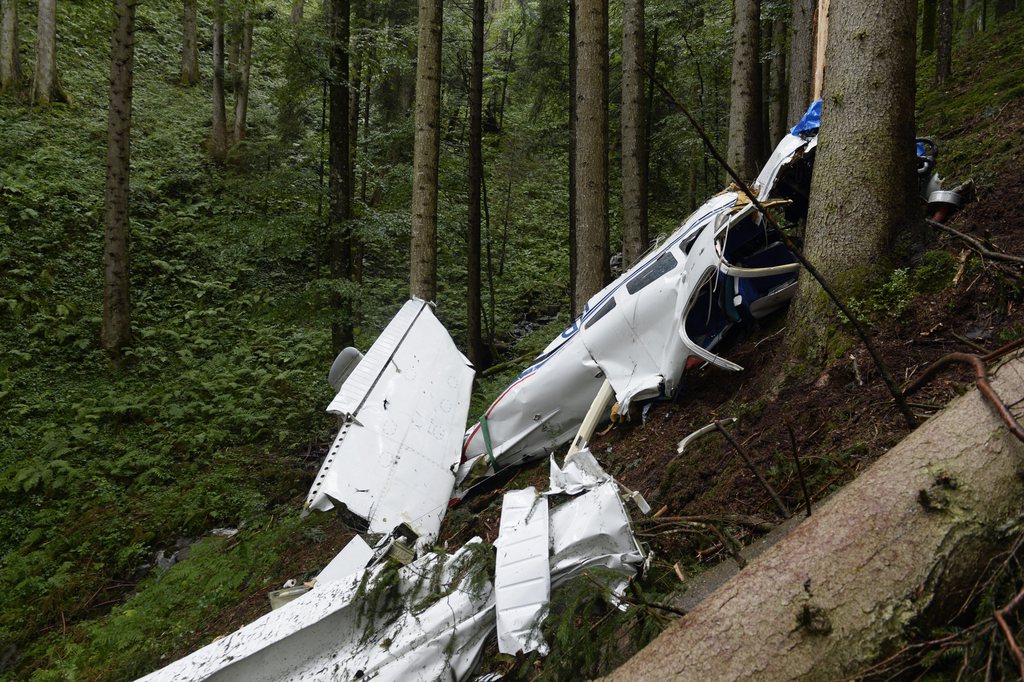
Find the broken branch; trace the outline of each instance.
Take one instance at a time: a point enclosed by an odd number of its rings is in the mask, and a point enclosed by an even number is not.
[[[978,240],[962,232],[936,221],[927,218],[926,221],[930,226],[944,231],[962,241],[982,256],[990,259],[1022,265],[1024,265],[1024,257],[1016,256],[992,250],[988,248]]]
[[[715,422],[716,428],[722,433],[742,459],[747,466],[755,476],[761,485],[768,493],[782,514],[785,519],[791,518],[792,514],[773,488],[764,477],[756,466],[747,452],[724,427],[727,422],[724,420]]]

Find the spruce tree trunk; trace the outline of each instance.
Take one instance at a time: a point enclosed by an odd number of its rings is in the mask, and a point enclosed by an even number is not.
[[[469,87],[469,138],[467,260],[467,346],[469,358],[479,372],[489,364],[483,338],[482,321],[481,266],[481,198],[483,171],[482,142],[482,115],[485,0],[473,0],[472,5],[471,67]]]
[[[763,140],[762,111],[762,82],[759,56],[760,6],[759,0],[735,0],[732,73],[730,84],[730,98],[727,160],[740,177],[747,181],[753,180],[759,170]]]
[[[813,83],[813,65],[815,37],[815,0],[791,0],[791,26],[789,54],[788,125],[793,125],[799,121],[811,102]]]
[[[198,83],[200,75],[199,68],[197,31],[197,17],[196,0],[184,0],[183,17],[183,43],[182,50],[180,84],[188,86]]]
[[[609,254],[608,181],[608,0],[576,0],[576,161],[575,165],[576,231],[576,312],[582,311],[587,300],[601,289],[610,278]]]
[[[330,55],[331,75],[329,89],[329,218],[328,263],[333,285],[329,300],[332,311],[332,347],[335,353],[353,343],[352,291],[342,293],[337,287],[352,284],[352,249],[351,230],[352,206],[349,121],[349,0],[331,0],[329,7]]]
[[[921,47],[920,51],[922,55],[928,55],[935,51],[936,22],[937,14],[938,0],[923,0],[922,7],[921,30]]]
[[[39,0],[38,11],[36,56],[31,95],[32,103],[39,106],[46,106],[53,102],[67,102],[67,97],[60,83],[56,60],[56,0]]]
[[[772,34],[776,43],[773,50],[773,55],[770,66],[769,92],[770,96],[769,127],[770,132],[769,137],[771,142],[768,151],[768,155],[796,121],[789,123],[787,108],[785,24],[780,20],[774,20]]]
[[[889,245],[898,228],[909,225],[917,207],[914,144],[914,88],[916,3],[912,0],[831,0],[822,120],[812,180],[804,254],[845,298],[889,260]],[[836,328],[836,314],[817,283],[804,273],[790,314],[789,339],[796,356],[815,357],[827,347],[827,335]]]
[[[646,101],[644,89],[645,63],[645,37],[644,0],[624,0],[622,60],[622,97],[621,124],[623,207],[623,267],[627,268],[637,261],[648,247],[648,214],[647,177],[648,155],[646,125]]]
[[[419,28],[415,96],[416,101],[412,204],[412,225],[410,265],[410,290],[412,295],[428,301],[435,301],[437,289],[437,220],[438,188],[441,47],[442,31],[442,0],[419,0]]]
[[[669,628],[609,678],[615,680],[825,680],[856,679],[860,671],[906,645],[917,629],[948,622],[990,570],[1024,511],[1024,488],[1020,474],[1024,445],[1012,436],[977,390],[971,389],[893,448],[777,543]],[[1024,398],[1024,363],[1018,357],[998,371],[992,384],[1008,405]]]
[[[246,138],[246,126],[249,92],[252,52],[253,24],[251,9],[244,9],[239,60],[239,67],[238,82],[235,93],[234,138],[236,143]]]
[[[568,156],[569,234],[569,299],[571,316],[574,318],[582,312],[577,307],[577,229],[578,201],[576,193],[577,113],[577,67],[576,0],[568,0],[569,82],[568,125],[569,133]]]
[[[290,19],[293,24],[301,23],[304,16],[304,8],[305,0],[292,0]]]
[[[0,90],[6,90],[10,88],[17,88],[21,79],[21,71],[20,50],[18,34],[18,23],[17,0],[0,0],[2,7],[2,16],[0,16]]]
[[[101,338],[103,347],[115,364],[120,364],[123,349],[131,343],[131,317],[129,287],[129,198],[130,142],[133,82],[135,0],[114,0],[115,25],[112,40],[108,119],[108,141],[104,205],[105,227],[104,250],[104,290]]]
[[[216,162],[223,162],[227,157],[227,132],[225,106],[224,77],[224,0],[214,0],[213,53],[212,115],[211,147],[211,155]]]
[[[936,84],[942,86],[947,82],[951,74],[953,23],[953,0],[939,0],[939,32],[936,59]]]

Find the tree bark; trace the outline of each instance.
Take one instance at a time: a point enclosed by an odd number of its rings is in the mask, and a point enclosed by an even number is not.
[[[131,343],[131,316],[129,286],[129,198],[130,140],[133,82],[135,0],[114,0],[115,25],[112,42],[108,119],[108,141],[104,205],[105,227],[104,250],[104,290],[101,338],[103,347],[115,364],[120,364],[123,349]]]
[[[791,0],[791,26],[789,56],[788,124],[792,125],[799,121],[810,104],[813,84],[813,66],[815,22],[815,0]]]
[[[922,7],[921,30],[921,46],[920,51],[923,56],[931,54],[935,49],[936,24],[937,14],[938,0],[923,0]]]
[[[56,62],[56,0],[39,0],[38,11],[36,57],[31,94],[31,102],[38,106],[46,106],[53,102],[67,102],[67,96],[61,85]]]
[[[469,358],[478,371],[486,368],[489,362],[483,340],[482,323],[481,260],[481,193],[483,173],[482,138],[482,118],[485,0],[473,0],[472,5],[471,67],[469,87],[469,141],[467,255],[467,346]]]
[[[939,0],[939,30],[936,59],[936,84],[940,86],[945,85],[951,75],[952,55],[953,15],[953,0]]]
[[[329,89],[329,218],[328,263],[333,285],[329,303],[332,310],[332,347],[336,353],[353,342],[352,292],[340,292],[339,287],[350,284],[352,277],[352,248],[351,231],[352,205],[349,121],[349,0],[331,0],[329,7],[330,57],[331,75]]]
[[[576,191],[577,115],[577,59],[576,28],[576,0],[568,0],[569,77],[568,130],[569,134],[568,165],[569,224],[568,228],[569,272],[569,302],[571,315],[574,319],[581,311],[577,307],[577,226],[578,204]]]
[[[213,53],[212,115],[211,154],[215,161],[222,162],[227,158],[227,136],[224,83],[224,0],[214,0]]]
[[[735,0],[732,72],[730,86],[730,99],[727,161],[744,180],[752,180],[759,170],[763,138],[762,115],[762,84],[759,54],[760,10],[759,0]]]
[[[577,207],[576,246],[576,312],[583,311],[586,301],[601,289],[610,278],[609,253],[608,181],[608,0],[576,0],[576,118],[575,191]]]
[[[668,629],[609,678],[614,679],[696,679],[820,680],[855,678],[865,667],[906,644],[916,626],[946,622],[968,598],[993,558],[1006,547],[1006,528],[1024,512],[1024,489],[1019,473],[1024,445],[1012,436],[977,390],[969,391],[906,438],[777,543]],[[1024,398],[1024,362],[1017,358],[998,371],[992,385],[1008,405]]]
[[[197,30],[197,17],[196,0],[184,0],[183,19],[183,45],[182,49],[180,85],[189,86],[198,83],[200,75],[199,68]]]
[[[304,15],[304,8],[305,0],[292,0],[290,19],[293,24],[297,24],[302,22]]]
[[[0,0],[2,7],[2,16],[0,16],[0,91],[18,87],[22,78],[18,29],[18,23],[17,0]]]
[[[431,302],[437,297],[437,224],[440,106],[440,85],[442,22],[442,0],[419,0],[419,28],[416,79],[416,100],[413,175],[410,292],[414,296]]]
[[[647,120],[644,85],[645,69],[645,35],[644,0],[624,0],[622,60],[622,96],[621,125],[623,205],[623,267],[627,268],[637,261],[647,249],[649,239],[648,232],[648,212],[647,179],[648,155],[646,127]]]
[[[790,124],[787,109],[785,26],[782,20],[773,20],[772,39],[777,42],[773,47],[772,58],[770,63],[769,94],[770,103],[769,118],[770,143],[768,155],[784,136],[791,125],[796,123],[798,119],[794,119]]]
[[[243,15],[243,19],[239,60],[238,82],[235,92],[234,129],[234,141],[238,142],[246,138],[246,126],[249,92],[252,52],[253,24],[251,9],[245,8]]]
[[[898,228],[909,225],[917,207],[914,147],[914,71],[916,7],[914,0],[831,0],[822,124],[812,179],[805,254],[843,298],[859,288],[888,261],[890,243]],[[804,273],[790,314],[789,339],[794,355],[819,359],[837,325],[826,322],[835,319],[830,303],[814,281]]]
[[[1017,4],[1015,0],[996,0],[994,10],[994,16],[997,20],[1015,10]]]

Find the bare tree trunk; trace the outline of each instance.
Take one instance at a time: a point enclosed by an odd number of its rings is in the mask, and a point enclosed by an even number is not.
[[[253,23],[251,9],[245,8],[243,16],[243,21],[239,59],[239,67],[238,82],[235,92],[234,138],[237,143],[246,137],[246,124],[248,104],[252,53]]]
[[[569,58],[569,99],[568,108],[569,120],[568,124],[569,134],[568,164],[569,226],[569,299],[571,315],[574,317],[582,311],[576,307],[577,275],[577,228],[578,202],[576,191],[577,115],[577,55],[576,32],[576,0],[568,0],[569,14],[568,22]]]
[[[977,391],[972,390],[920,427],[795,528],[613,674],[609,679],[762,680],[831,680],[859,678],[858,673],[886,654],[902,649],[916,629],[949,620],[992,567],[989,563],[1005,548],[1006,530],[1024,513],[1024,498],[1019,469],[1024,449]],[[999,371],[993,385],[1008,405],[1024,398],[1024,362],[1016,359]]]
[[[440,86],[442,19],[442,0],[419,0],[419,29],[416,80],[416,105],[413,173],[411,256],[410,271],[410,290],[412,295],[431,302],[436,298],[437,276],[437,223],[440,108]]]
[[[349,120],[349,23],[350,7],[349,0],[331,0],[329,7],[330,57],[331,74],[329,100],[330,112],[329,135],[329,226],[328,260],[332,284],[330,306],[333,312],[331,329],[333,350],[337,352],[353,343],[352,291],[343,293],[337,288],[352,282],[352,254],[351,231],[352,205]]]
[[[67,102],[67,96],[61,85],[56,63],[56,0],[39,0],[38,11],[36,58],[31,95],[32,104],[44,107],[52,102]]]
[[[916,8],[914,0],[832,0],[828,38],[822,123],[812,181],[805,254],[843,296],[874,274],[888,260],[890,242],[900,228],[908,225],[917,206],[914,150],[914,71]],[[822,322],[836,318],[828,302],[814,281],[804,274],[790,316],[790,342],[796,356],[815,357],[825,349],[835,325]]]
[[[815,0],[791,0],[791,26],[789,55],[788,125],[792,125],[799,121],[810,104],[813,84],[813,66],[815,23]]]
[[[920,51],[922,55],[928,55],[935,51],[936,22],[937,14],[938,0],[923,0],[922,6],[921,27],[921,46]]]
[[[576,7],[576,174],[575,182],[577,207],[576,250],[576,311],[582,311],[588,299],[600,290],[610,278],[609,254],[608,183],[608,0],[576,0]]]
[[[945,85],[951,74],[952,52],[953,16],[953,0],[939,0],[939,32],[936,59],[936,84],[940,86]]]
[[[292,0],[290,20],[294,24],[301,23],[304,15],[304,8],[305,0]]]
[[[234,18],[226,24],[225,41],[227,53],[227,80],[231,93],[237,92],[240,78],[240,55],[242,39],[242,25]]]
[[[184,0],[183,19],[183,44],[182,51],[180,84],[187,86],[197,84],[200,78],[198,55],[197,24],[197,17],[196,0]]]
[[[108,119],[108,141],[104,205],[105,227],[104,250],[104,289],[101,339],[103,347],[115,364],[120,364],[123,349],[131,343],[131,314],[129,288],[129,200],[130,140],[133,82],[135,0],[114,0],[115,25],[112,40]]]
[[[482,117],[485,0],[472,0],[471,68],[469,87],[469,112],[468,223],[467,246],[467,346],[470,360],[479,371],[489,365],[482,330],[481,255],[481,191],[483,171],[482,140]]]
[[[224,0],[214,0],[213,53],[212,115],[211,147],[211,154],[215,161],[222,162],[227,158],[227,133],[225,107],[224,78]]]
[[[770,64],[769,92],[770,102],[769,118],[770,142],[768,152],[769,156],[774,148],[786,133],[790,126],[787,108],[785,25],[782,20],[774,20],[772,33],[775,43]]]
[[[727,161],[744,180],[753,180],[760,166],[763,133],[761,108],[762,100],[761,68],[759,58],[760,8],[759,0],[735,0],[735,7],[732,73],[731,78]]]
[[[649,239],[648,234],[647,167],[648,163],[646,102],[644,88],[645,66],[645,39],[644,0],[624,0],[622,60],[622,108],[621,112],[623,207],[623,267],[627,268],[638,260],[647,248]]]
[[[18,32],[17,0],[0,0],[2,7],[2,17],[0,17],[0,90],[19,87],[22,75],[21,71],[20,50]]]
[[[1016,7],[1016,0],[996,0],[995,4],[994,13],[995,19],[999,19],[1013,11]]]

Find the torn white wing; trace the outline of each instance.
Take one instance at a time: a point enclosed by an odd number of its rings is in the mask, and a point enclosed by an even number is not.
[[[308,509],[327,510],[343,503],[348,511],[365,520],[369,532],[386,533],[406,522],[419,537],[419,545],[435,538],[454,484],[474,372],[426,303],[415,299],[406,304],[345,383],[330,408],[347,416],[305,501]]]

